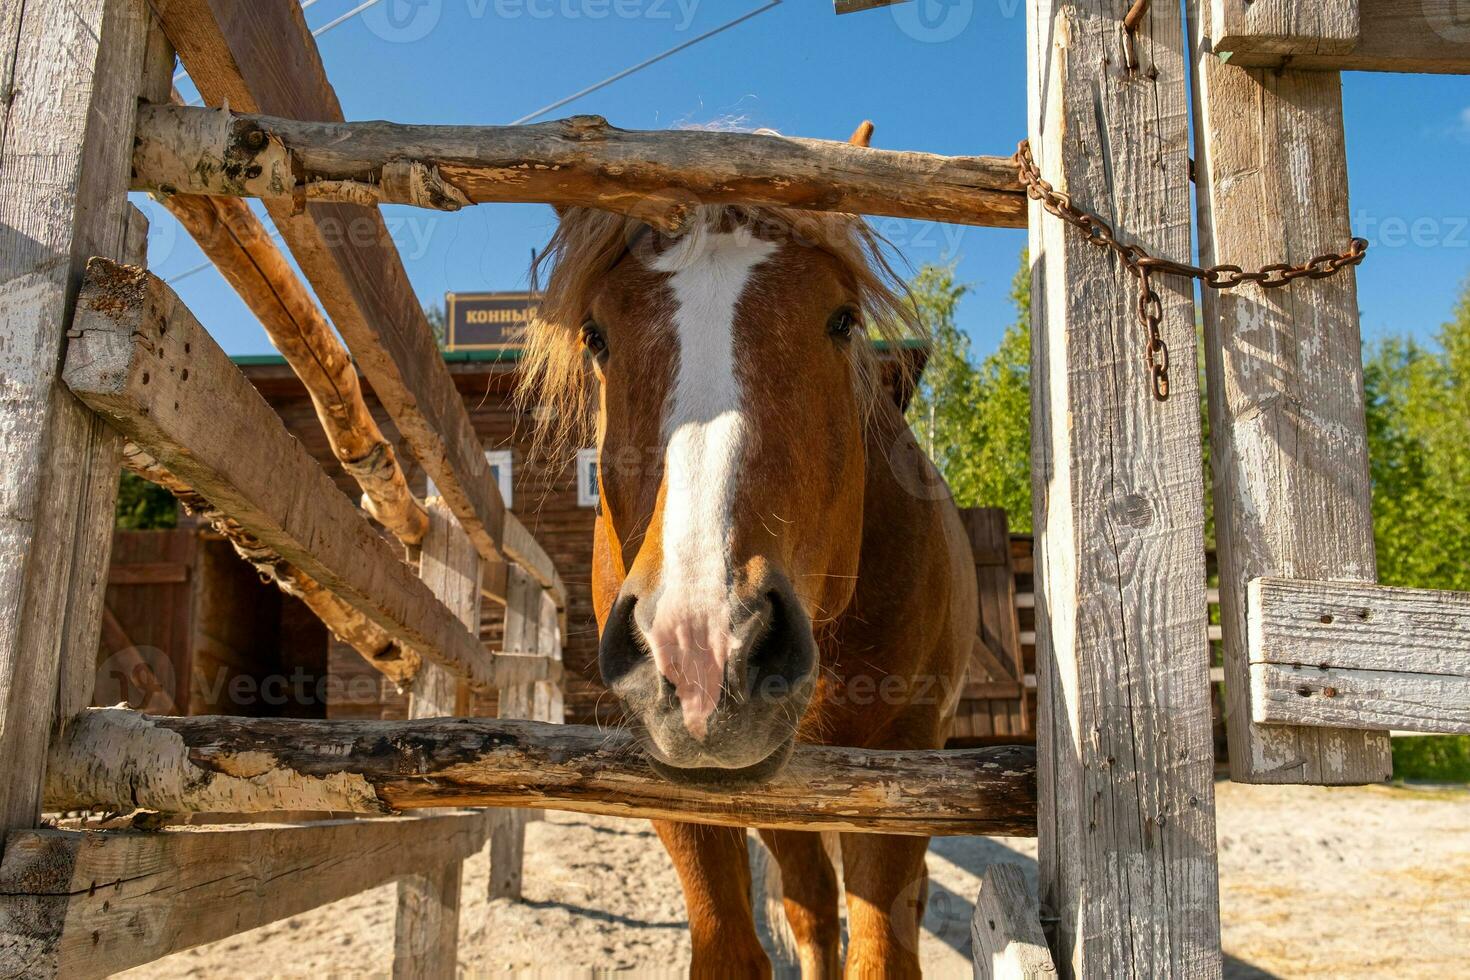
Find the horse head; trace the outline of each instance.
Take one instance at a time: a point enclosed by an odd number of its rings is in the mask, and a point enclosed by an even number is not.
[[[604,681],[623,703],[657,768],[672,779],[759,778],[782,766],[819,681],[818,637],[849,605],[857,581],[866,470],[865,425],[879,386],[870,333],[909,329],[912,320],[874,235],[856,216],[734,206],[704,206],[676,237],[632,218],[588,209],[566,209],[545,256],[552,268],[528,342],[524,391],[556,425],[569,430],[595,392],[601,504],[595,541],[594,594],[601,631],[599,662]]]

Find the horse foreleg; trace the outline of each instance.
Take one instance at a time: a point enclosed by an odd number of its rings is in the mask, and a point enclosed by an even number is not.
[[[770,978],[771,963],[761,946],[755,928],[750,897],[751,880],[744,829],[660,821],[651,822],[670,855],[683,887],[692,940],[691,978]]]
[[[819,833],[807,832],[762,830],[761,836],[780,867],[784,910],[795,940],[800,961],[802,980],[833,980],[840,975],[840,925],[838,913],[838,891],[836,875]]]
[[[924,862],[929,838],[907,836],[846,834],[842,838],[842,853],[848,909],[849,939],[845,975],[850,978],[920,977],[919,929],[927,896],[927,876]]]

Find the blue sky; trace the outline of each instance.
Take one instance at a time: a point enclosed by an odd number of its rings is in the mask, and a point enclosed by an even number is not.
[[[788,0],[736,27],[557,111],[547,118],[594,112],[625,128],[657,128],[724,121],[811,137],[843,138],[865,117],[876,122],[875,146],[950,154],[1010,154],[1025,126],[1024,5],[1018,0],[922,0],[893,8],[835,17],[830,0]],[[326,34],[318,41],[348,118],[453,124],[504,124],[767,2],[763,0],[384,0]],[[1349,74],[1344,81],[1354,230],[1375,244],[1358,277],[1365,336],[1406,331],[1426,339],[1448,318],[1470,264],[1470,78]],[[384,210],[415,287],[425,302],[438,302],[446,291],[523,288],[531,249],[544,243],[555,221],[549,207],[491,204],[450,216],[396,207]],[[978,352],[989,351],[1014,315],[1007,294],[1025,232],[874,219],[912,265],[956,261],[959,278],[973,287],[960,310]],[[176,280],[175,287],[231,354],[270,352],[264,332],[217,273],[208,270]],[[154,271],[171,280],[201,265],[202,255],[159,207],[146,203],[154,222],[150,253]],[[314,29],[355,8],[362,0],[317,0],[306,13]]]

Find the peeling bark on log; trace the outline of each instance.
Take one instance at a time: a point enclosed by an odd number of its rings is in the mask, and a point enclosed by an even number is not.
[[[584,206],[632,214],[670,231],[681,227],[693,204],[738,203],[892,216],[988,226],[1025,227],[1027,201],[1009,157],[947,157],[924,153],[877,150],[839,142],[743,133],[621,130],[592,115],[526,126],[494,127],[413,126],[386,122],[326,123],[234,114],[220,110],[146,104],[140,111],[134,188],[171,193],[258,197],[270,200],[405,204],[445,210],[486,202],[540,202],[563,206]]]
[[[924,835],[1034,835],[1036,831],[1035,751],[1025,745],[960,751],[881,751],[801,745],[782,774],[761,785],[679,785],[656,776],[628,735],[586,727],[519,721],[464,719],[398,722],[335,722],[215,717],[153,718],[122,708],[102,708],[79,714],[51,747],[46,802],[53,809],[142,807],[167,812],[253,812],[294,809],[380,813],[443,806],[537,807],[620,816],[671,819],[719,825]]]
[[[163,203],[182,224],[249,307],[306,388],[336,458],[363,490],[365,509],[407,546],[421,543],[428,526],[425,507],[410,491],[391,444],[386,440],[365,404],[355,366],[347,351],[257,217],[243,201],[231,198],[176,195],[163,198]]]
[[[360,612],[341,600],[256,538],[133,443],[126,443],[123,450],[123,463],[131,471],[171,492],[191,514],[206,522],[229,541],[241,557],[284,592],[301,600],[339,640],[353,647],[368,663],[387,677],[401,689],[410,686],[422,667],[422,658],[416,651],[399,643]]]

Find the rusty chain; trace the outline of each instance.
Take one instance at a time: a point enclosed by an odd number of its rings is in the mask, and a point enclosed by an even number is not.
[[[1363,261],[1370,243],[1354,236],[1345,252],[1319,255],[1302,264],[1275,263],[1250,272],[1231,264],[1202,267],[1153,256],[1139,246],[1119,242],[1111,223],[1074,205],[1069,194],[1058,191],[1042,177],[1032,155],[1028,139],[1021,141],[1014,159],[1028,197],[1039,202],[1046,211],[1082,231],[1091,245],[1114,251],[1138,281],[1137,313],[1139,321],[1148,331],[1144,354],[1150,369],[1154,397],[1161,402],[1169,398],[1169,349],[1162,336],[1163,307],[1159,294],[1152,288],[1151,277],[1157,273],[1195,278],[1211,289],[1228,289],[1252,283],[1264,289],[1277,289],[1303,278],[1322,279]]]

